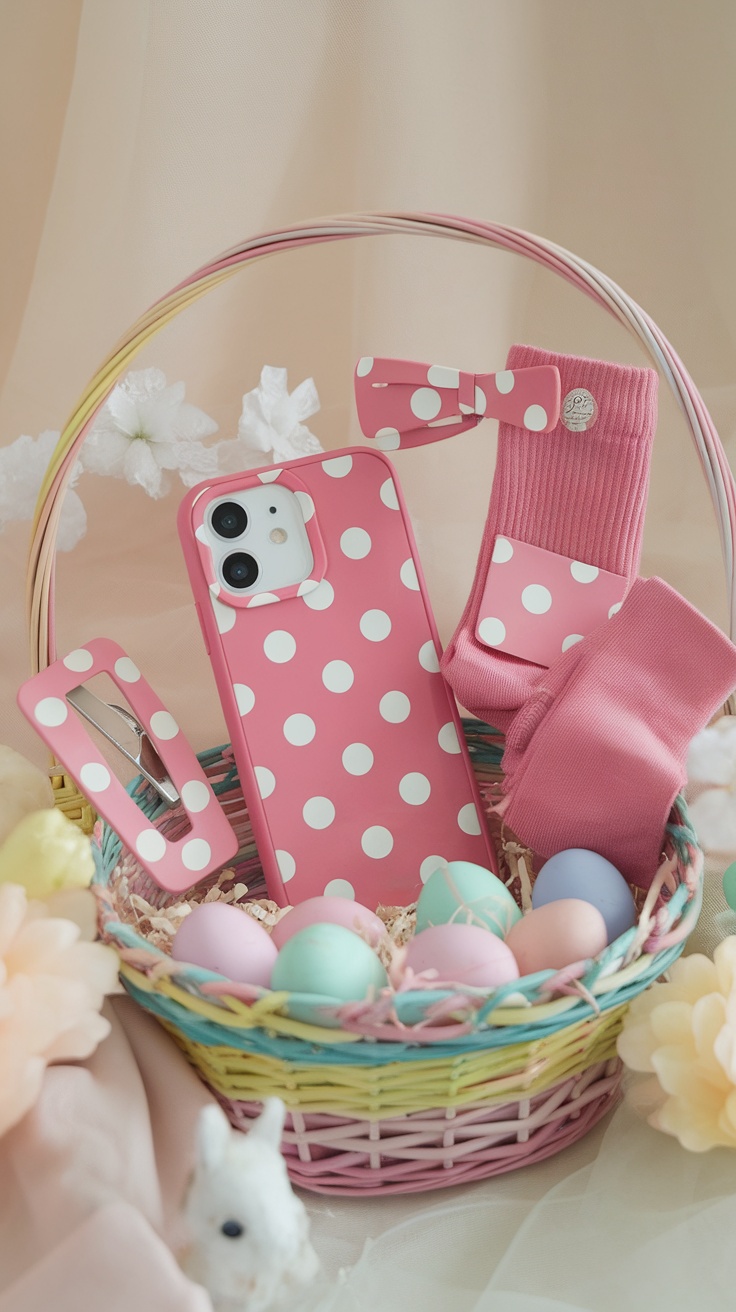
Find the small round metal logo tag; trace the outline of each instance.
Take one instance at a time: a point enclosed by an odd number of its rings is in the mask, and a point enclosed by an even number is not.
[[[586,388],[573,388],[565,397],[562,405],[561,422],[569,431],[585,431],[594,425],[598,411],[597,403],[591,393]]]

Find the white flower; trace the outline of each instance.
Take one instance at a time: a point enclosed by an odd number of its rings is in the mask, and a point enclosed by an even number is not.
[[[99,414],[81,451],[82,468],[95,473],[124,478],[131,484],[141,486],[153,499],[165,495],[171,485],[164,471],[178,471],[182,482],[190,487],[217,472],[216,448],[205,448],[200,441],[217,431],[217,424],[201,410],[185,402],[185,386],[183,382],[168,387],[162,370],[151,368],[128,374],[124,381],[116,386]]]
[[[691,743],[687,761],[689,809],[693,825],[705,851],[713,853],[733,853],[736,849],[736,716],[723,716],[719,721],[701,731]]]
[[[224,472],[235,472],[245,468],[283,462],[322,452],[321,444],[303,422],[319,410],[320,404],[313,378],[306,379],[289,395],[286,369],[264,365],[258,386],[243,396],[242,411],[238,427],[238,438],[218,445],[219,468]]]
[[[0,449],[0,532],[11,522],[28,521],[32,519],[41,485],[52,454],[60,436],[58,432],[46,430],[36,439],[23,435],[7,447]],[[87,517],[80,496],[73,490],[82,468],[78,462],[74,466],[72,478],[65,494],[56,545],[60,551],[70,551],[86,533]]]

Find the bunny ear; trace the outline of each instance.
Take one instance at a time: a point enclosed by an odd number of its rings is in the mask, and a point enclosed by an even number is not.
[[[231,1127],[223,1111],[218,1105],[211,1103],[201,1110],[197,1126],[196,1158],[198,1167],[207,1170],[215,1169],[223,1160],[226,1154],[231,1133]]]
[[[260,1116],[252,1125],[248,1137],[254,1136],[261,1141],[280,1151],[286,1111],[284,1103],[279,1098],[269,1098],[264,1101],[263,1110]]]

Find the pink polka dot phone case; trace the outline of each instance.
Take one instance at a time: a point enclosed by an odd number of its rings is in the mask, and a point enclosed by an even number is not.
[[[205,641],[208,648],[271,896],[283,905],[326,893],[354,897],[365,904],[406,904],[415,899],[429,873],[444,861],[465,860],[496,868],[453,696],[439,672],[439,643],[402,494],[392,465],[379,451],[353,447],[333,456],[306,457],[277,468],[222,478],[191,490],[179,509],[179,530]],[[287,488],[298,500],[311,552],[311,566],[302,580],[262,591],[234,577],[250,538],[238,537],[231,555],[219,558],[213,540],[213,508],[260,486]],[[217,526],[229,533],[238,526],[223,522]]]

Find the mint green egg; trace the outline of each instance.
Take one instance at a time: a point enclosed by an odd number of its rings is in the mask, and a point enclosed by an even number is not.
[[[488,870],[473,863],[457,860],[439,868],[429,877],[422,890],[417,905],[417,933],[432,926],[449,923],[467,923],[486,928],[503,940],[514,924],[521,919],[521,913],[512,896],[501,880]]]
[[[388,984],[386,972],[375,952],[355,933],[341,926],[327,923],[317,923],[300,930],[281,947],[272,971],[271,986],[273,990],[317,995],[342,1001],[362,1000],[367,997],[371,989],[379,990]]]

